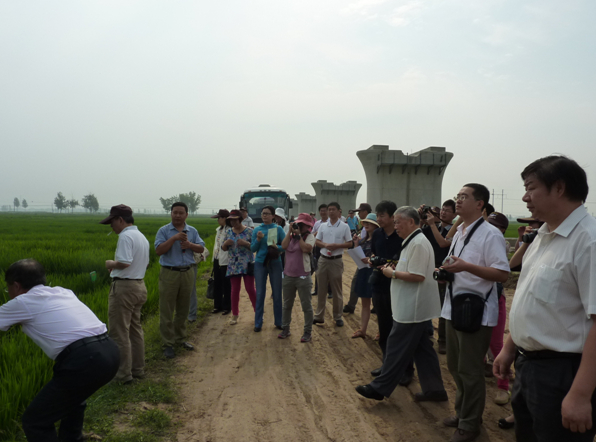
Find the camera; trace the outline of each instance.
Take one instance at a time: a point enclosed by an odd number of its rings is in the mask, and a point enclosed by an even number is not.
[[[527,244],[531,244],[537,236],[538,232],[539,231],[535,230],[529,233],[523,234],[522,238],[522,242]]]
[[[441,267],[433,272],[433,279],[437,281],[441,281],[452,282],[454,281],[454,273],[447,271]]]
[[[298,230],[299,230],[299,226],[298,223],[293,223],[292,226],[293,229]]]
[[[383,265],[387,264],[388,260],[379,256],[372,256],[370,259],[370,265],[374,267],[382,266]]]

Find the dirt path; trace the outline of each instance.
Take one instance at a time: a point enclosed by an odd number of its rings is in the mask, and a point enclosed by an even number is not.
[[[413,394],[421,390],[416,377],[408,388],[398,387],[389,399],[379,402],[363,398],[354,391],[355,386],[371,382],[370,370],[380,366],[381,352],[373,338],[377,331],[376,317],[372,315],[367,339],[351,339],[352,333],[359,328],[360,303],[354,315],[344,315],[345,325],[342,329],[334,326],[329,302],[324,327],[313,326],[313,342],[304,344],[299,342],[304,318],[298,301],[293,308],[292,337],[285,340],[277,339],[278,330],[273,327],[272,299],[267,296],[263,332],[253,333],[254,314],[247,295],[243,290],[241,294],[239,324],[228,326],[228,316],[211,315],[191,338],[198,349],[177,360],[186,370],[176,379],[181,387],[183,412],[177,418],[182,422],[177,441],[227,442],[232,441],[353,441],[358,442],[375,441],[448,441],[454,431],[440,424],[443,418],[453,413],[455,386],[446,366],[445,356],[439,354],[444,382],[450,398],[450,403],[414,403]],[[487,378],[487,405],[484,415],[485,426],[479,441],[515,441],[512,430],[505,431],[498,428],[497,420],[510,414],[510,406],[500,407],[492,403],[496,388],[496,380]],[[349,287],[355,266],[347,257],[343,284],[345,301],[349,296]]]

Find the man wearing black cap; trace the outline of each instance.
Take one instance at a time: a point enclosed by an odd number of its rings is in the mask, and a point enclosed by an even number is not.
[[[242,216],[242,220],[241,223],[247,227],[254,228],[254,223],[251,217],[249,216],[248,215],[248,211],[246,207],[240,207],[240,212]]]
[[[114,260],[107,260],[105,266],[109,270],[113,281],[111,285],[108,300],[108,310],[109,334],[116,343],[120,351],[120,367],[114,380],[126,384],[132,382],[133,378],[140,378],[144,377],[145,358],[144,353],[144,336],[140,318],[142,308],[147,299],[147,290],[143,279],[149,262],[149,243],[145,237],[134,224],[131,208],[125,205],[118,205],[111,208],[109,216],[99,223],[104,224],[110,224],[112,229],[119,237]]]

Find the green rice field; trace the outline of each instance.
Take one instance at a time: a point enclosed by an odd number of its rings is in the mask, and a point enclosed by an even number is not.
[[[25,258],[34,258],[43,264],[46,270],[48,285],[60,286],[73,290],[85,304],[91,308],[102,322],[107,323],[108,299],[110,280],[109,273],[105,268],[105,260],[113,259],[118,237],[115,233],[108,235],[112,228],[98,223],[106,215],[34,214],[7,213],[0,216],[0,305],[8,301],[4,276],[5,269],[15,261]],[[16,326],[7,332],[0,332],[0,441],[14,440],[20,433],[20,417],[28,404],[46,382],[51,378],[53,362]],[[158,259],[152,247],[158,228],[170,222],[169,216],[140,216],[135,216],[135,223],[151,244],[150,264],[145,279],[148,292],[148,299],[143,310],[144,318],[157,312],[158,306],[158,284],[159,268]],[[217,221],[204,217],[190,217],[186,222],[198,230],[208,249],[212,250]],[[199,274],[210,266],[210,260],[199,267]]]

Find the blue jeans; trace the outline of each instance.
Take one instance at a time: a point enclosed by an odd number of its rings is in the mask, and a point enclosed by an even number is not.
[[[266,290],[267,276],[269,275],[270,282],[272,290],[274,317],[274,323],[277,327],[282,325],[282,266],[280,259],[270,262],[266,267],[263,263],[255,262],[254,267],[254,272],[256,287],[255,327],[261,328],[263,324],[264,304],[266,296]]]

